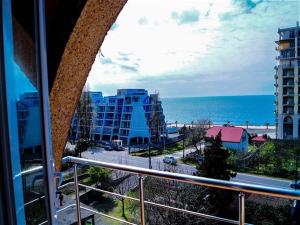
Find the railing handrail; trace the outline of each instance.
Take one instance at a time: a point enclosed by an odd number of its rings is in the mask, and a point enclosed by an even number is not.
[[[143,175],[179,181],[180,182],[203,186],[216,188],[230,190],[244,193],[257,194],[267,196],[277,197],[282,198],[294,200],[300,200],[300,191],[289,189],[280,188],[254,184],[244,183],[232,181],[221,180],[209,178],[175,173],[155,170],[151,169],[147,169],[133,166],[97,161],[89,159],[80,158],[68,156],[62,159],[64,163],[73,163],[86,165],[97,166],[109,169],[119,170],[140,175]]]

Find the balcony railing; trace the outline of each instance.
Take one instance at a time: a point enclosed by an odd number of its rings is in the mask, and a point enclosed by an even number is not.
[[[141,168],[132,166],[115,164],[80,158],[72,157],[69,156],[63,159],[63,163],[74,163],[74,181],[63,185],[57,188],[60,190],[71,185],[74,185],[75,191],[76,204],[73,204],[61,209],[56,213],[60,213],[68,208],[76,206],[77,219],[78,225],[81,225],[81,210],[85,210],[104,217],[120,222],[124,224],[137,225],[137,224],[120,219],[85,207],[80,205],[79,194],[79,187],[119,197],[128,199],[139,202],[140,208],[140,224],[145,225],[145,204],[192,215],[221,222],[225,222],[230,224],[245,225],[245,199],[245,193],[256,194],[264,196],[268,196],[293,200],[300,200],[300,191],[251,184],[236,182],[220,180],[208,178],[168,172]],[[187,210],[185,209],[173,207],[145,200],[144,195],[144,185],[143,181],[145,177],[153,177],[176,181],[196,185],[238,192],[239,200],[239,220],[233,220],[220,217]],[[115,170],[124,171],[139,176],[139,198],[136,198],[111,192],[86,185],[79,183],[78,178],[77,169],[78,165],[84,165],[95,166]],[[45,224],[48,222],[46,221],[40,224]]]

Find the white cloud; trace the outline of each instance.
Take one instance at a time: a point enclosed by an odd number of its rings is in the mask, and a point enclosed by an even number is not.
[[[104,94],[114,94],[117,88],[145,88],[151,91],[158,90],[168,96],[217,95],[273,93],[273,67],[276,63],[274,59],[276,53],[274,41],[277,37],[276,33],[278,27],[293,26],[299,16],[299,1],[280,2],[274,1],[263,2],[259,1],[248,1],[249,5],[242,4],[239,0],[228,0],[210,1],[206,0],[182,1],[167,0],[163,1],[145,1],[129,0],[117,19],[114,28],[109,31],[101,48],[101,52],[104,56],[98,55],[92,69],[88,80],[92,90],[105,90]],[[235,88],[223,88],[227,85],[235,86]],[[193,88],[196,83],[198,88]],[[243,85],[247,82],[247,86]]]

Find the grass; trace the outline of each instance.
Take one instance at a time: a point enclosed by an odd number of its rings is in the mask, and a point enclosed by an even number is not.
[[[181,141],[180,141],[171,146],[166,147],[166,149],[165,150],[155,149],[151,149],[151,156],[158,156],[172,154],[179,151],[182,151],[183,147],[183,145]],[[149,155],[148,150],[144,150],[139,152],[131,153],[132,156],[144,157],[148,157]]]
[[[130,212],[132,212],[130,208],[132,204],[132,200],[126,199],[125,200],[125,217],[123,217],[122,212],[122,204],[121,200],[111,198],[111,196],[104,194],[101,198],[97,203],[92,206],[101,212],[120,219],[128,221],[133,222],[136,220],[136,216],[135,216]],[[116,225],[123,224],[119,222],[111,219],[102,217],[102,220],[108,224],[112,225]],[[128,195],[133,197],[135,193],[129,193]]]

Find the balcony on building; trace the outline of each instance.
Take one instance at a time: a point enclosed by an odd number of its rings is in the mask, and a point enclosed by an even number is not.
[[[294,76],[294,69],[290,69],[292,68],[288,69],[283,69],[283,77],[286,78],[293,78]]]
[[[283,96],[294,96],[294,89],[290,87],[284,87],[283,90]]]
[[[286,106],[294,106],[294,99],[292,98],[288,98],[284,97],[283,101],[283,105]]]
[[[295,33],[294,29],[279,29],[278,32],[279,36],[279,40],[275,42],[277,43],[280,43],[286,41],[291,41],[295,39]]]
[[[295,49],[287,49],[289,50],[284,50],[280,51],[280,55],[276,57],[276,60],[290,59],[295,58]]]
[[[293,87],[294,85],[294,79],[292,78],[284,78],[283,81],[283,87]],[[276,88],[278,85],[278,83],[276,87],[276,83],[275,86]]]
[[[292,106],[283,106],[283,112],[284,114],[293,115],[294,113],[294,107]]]

